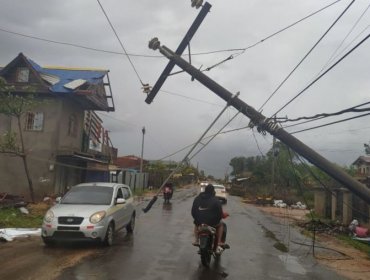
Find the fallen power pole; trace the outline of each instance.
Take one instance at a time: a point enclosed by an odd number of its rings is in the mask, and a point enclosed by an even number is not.
[[[171,70],[175,64],[189,74],[195,79],[212,91],[250,119],[251,121],[251,127],[256,126],[259,131],[266,131],[275,137],[316,166],[325,172],[369,204],[370,204],[370,190],[358,181],[313,150],[296,138],[287,132],[277,123],[272,119],[266,117],[224,88],[199,70],[183,59],[181,57],[179,52],[174,52],[165,46],[160,44],[159,39],[155,38],[149,42],[149,47],[155,50],[158,49],[166,57],[170,60],[169,65],[171,64]],[[152,102],[160,87],[154,86],[152,91],[148,95],[147,99],[145,100],[148,104]],[[162,73],[160,82],[162,86],[167,76]],[[210,5],[206,2],[203,6],[202,11],[206,5],[209,11]],[[192,26],[196,23],[195,21]]]

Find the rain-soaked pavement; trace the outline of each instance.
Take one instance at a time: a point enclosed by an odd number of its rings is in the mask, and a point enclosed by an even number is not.
[[[135,230],[133,235],[127,235],[124,231],[118,236],[114,245],[109,248],[97,248],[96,252],[83,260],[78,264],[63,271],[57,279],[61,280],[80,279],[130,279],[139,280],[200,279],[204,280],[229,279],[344,279],[335,273],[320,265],[313,259],[308,246],[297,245],[296,242],[309,244],[309,241],[286,223],[279,223],[271,217],[265,215],[255,207],[242,203],[238,197],[230,197],[225,209],[231,215],[226,220],[229,229],[228,239],[231,249],[224,252],[219,262],[212,261],[211,268],[204,268],[201,264],[197,249],[191,245],[192,237],[192,219],[190,215],[190,210],[193,199],[196,194],[196,188],[177,191],[170,205],[164,205],[161,197],[147,214],[139,211]],[[143,202],[138,208],[145,207],[147,202]]]

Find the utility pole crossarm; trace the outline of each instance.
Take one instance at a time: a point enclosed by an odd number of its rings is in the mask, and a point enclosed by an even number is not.
[[[160,46],[158,39],[153,39],[152,42],[153,49],[159,49],[161,53],[165,56],[174,64],[178,66],[190,75],[227,102],[250,119],[252,124],[256,126],[259,131],[267,131],[296,152],[305,158],[310,162],[325,172],[333,178],[345,186],[355,194],[370,204],[370,190],[365,186],[345,172],[313,150],[296,138],[287,132],[272,119],[269,119],[237,97],[234,97],[232,93],[227,90],[194,67],[171,50],[165,46]]]
[[[190,41],[196,32],[198,28],[210,10],[211,6],[207,1],[202,7],[198,15],[191,26],[176,50],[176,54],[181,55],[188,45]],[[162,73],[145,100],[146,103],[150,104],[153,100],[163,84],[175,65],[175,63],[171,61],[169,61],[169,62],[165,68]]]

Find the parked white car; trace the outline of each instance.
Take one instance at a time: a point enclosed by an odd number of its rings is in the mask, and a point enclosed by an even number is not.
[[[117,231],[124,228],[130,233],[134,231],[136,213],[133,203],[133,196],[129,186],[123,184],[111,183],[102,183],[96,182],[76,185],[69,190],[59,202],[48,210],[43,220],[41,237],[46,245],[52,245],[59,241],[78,241],[87,240],[103,242],[105,245],[109,246],[113,244],[114,236]]]

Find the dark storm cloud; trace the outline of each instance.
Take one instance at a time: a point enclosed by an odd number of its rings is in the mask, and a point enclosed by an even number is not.
[[[6,65],[21,51],[41,65],[52,65],[109,69],[116,110],[110,117],[103,117],[106,128],[111,131],[112,140],[121,155],[130,154],[140,155],[141,130],[144,125],[147,129],[144,157],[151,159],[159,159],[196,141],[225,105],[224,101],[184,73],[168,78],[162,89],[179,94],[183,97],[160,92],[152,104],[148,105],[144,102],[145,96],[141,91],[141,83],[125,56],[99,52],[25,38],[0,31],[0,65]],[[237,56],[235,52],[230,52],[197,56],[191,56],[194,66],[205,68],[214,65],[233,54],[234,58],[205,73],[233,93],[240,91],[240,98],[252,106],[258,109],[282,81],[298,63],[350,2],[341,1],[331,7]],[[299,1],[272,0],[260,1],[231,0],[211,0],[212,8],[191,42],[192,53],[247,47],[334,1],[325,0]],[[74,1],[40,1],[3,0],[1,4],[0,17],[0,28],[43,38],[118,52],[122,50],[97,1],[84,0]],[[147,48],[149,40],[157,35],[162,43],[174,50],[181,40],[199,11],[191,8],[188,0],[159,1],[146,0],[136,1],[100,0],[128,53],[148,55],[161,55]],[[334,111],[368,101],[369,76],[370,72],[368,42],[357,50],[304,94],[280,113],[285,116],[294,117]],[[357,1],[326,37],[263,109],[265,115],[270,116],[307,85],[318,73],[368,6],[367,1]],[[369,120],[364,118],[349,123],[297,134],[297,138],[321,151],[329,159],[341,164],[349,164],[362,152],[363,142],[368,142],[370,136],[367,129],[361,130]],[[222,177],[226,172],[230,159],[235,156],[254,156],[260,154],[250,130],[219,135],[207,148],[194,159],[207,173]],[[142,82],[153,85],[168,62],[165,58],[131,57]],[[342,46],[341,51],[370,23],[370,16],[368,10]],[[271,136],[262,136],[257,133],[256,138],[264,154],[271,145]],[[222,127],[236,112],[229,109],[212,130]],[[245,117],[238,117],[227,129],[246,126],[249,120]],[[184,152],[170,157],[176,161],[184,157]],[[350,129],[362,131],[354,137]],[[369,33],[368,28],[359,38]]]

